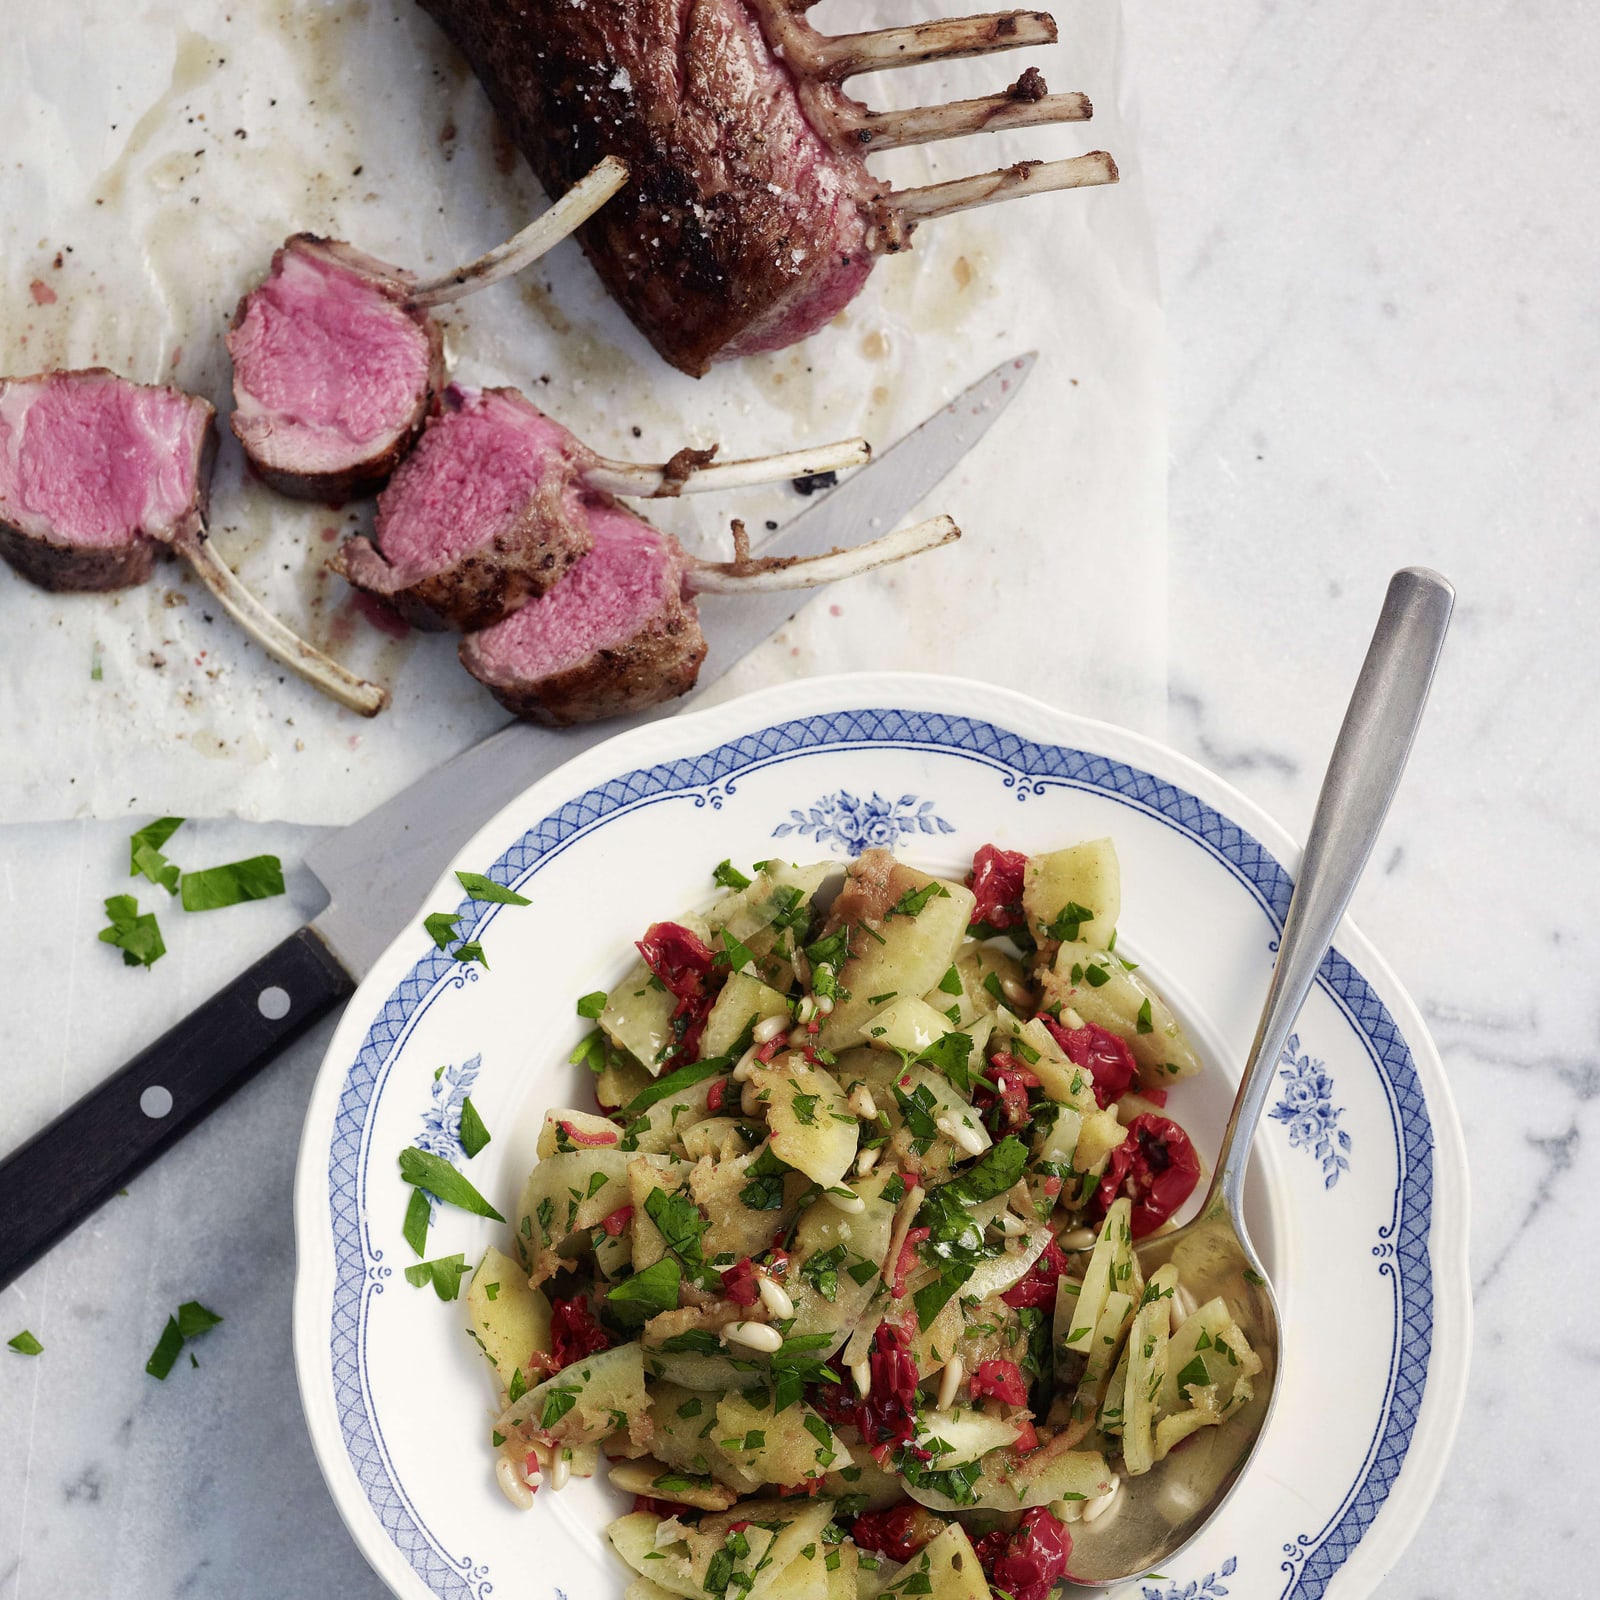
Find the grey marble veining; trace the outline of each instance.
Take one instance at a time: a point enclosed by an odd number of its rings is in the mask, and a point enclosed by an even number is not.
[[[1593,452],[1600,433],[1600,324],[1593,295],[1597,208],[1589,175],[1600,131],[1591,89],[1600,55],[1600,15],[1581,4],[1303,7],[1266,3],[1194,12],[1162,0],[1131,12],[1174,358],[1169,737],[1304,835],[1326,753],[1391,569],[1418,561],[1445,571],[1460,591],[1455,625],[1411,770],[1353,912],[1421,1003],[1446,1061],[1473,1158],[1472,1266],[1477,1318],[1473,1375],[1457,1448],[1431,1516],[1381,1591],[1385,1600],[1576,1595],[1595,1591],[1587,1539],[1597,1478],[1588,1424],[1600,1360],[1590,1198],[1600,1174],[1599,753],[1590,710],[1600,687],[1600,644],[1587,612],[1600,572]]]
[[[1461,607],[1428,720],[1355,914],[1421,1003],[1443,1051],[1473,1155],[1472,1265],[1477,1301],[1475,1366],[1457,1450],[1428,1521],[1380,1591],[1384,1600],[1581,1595],[1594,1590],[1586,1539],[1597,1480],[1589,1421],[1600,1370],[1590,1196],[1600,1178],[1600,771],[1591,711],[1600,690],[1600,644],[1586,608],[1600,575],[1593,465],[1600,340],[1594,297],[1600,12],[1567,3],[1204,8],[1147,0],[1130,15],[1152,201],[1160,230],[1173,354],[1169,701],[1164,734],[1303,834],[1324,760],[1391,568],[1423,560],[1457,582]],[[347,1540],[317,1475],[300,1415],[289,1352],[289,1195],[298,1126],[326,1030],[317,1031],[0,1299],[0,1336],[31,1325],[49,1348],[34,1362],[0,1351],[0,1600],[85,1596],[370,1597],[385,1593]],[[0,1144],[14,1144],[167,1020],[293,926],[311,891],[199,925],[179,920],[161,983],[96,959],[99,900],[125,884],[124,830],[79,824],[0,831],[0,965],[9,1005],[0,1072]],[[228,1318],[159,1386],[141,1370],[169,1311],[196,1296]],[[309,831],[207,824],[205,855],[303,849]]]

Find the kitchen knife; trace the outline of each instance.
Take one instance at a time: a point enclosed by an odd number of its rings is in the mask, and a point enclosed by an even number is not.
[[[628,718],[559,731],[516,721],[417,781],[385,804],[311,847],[305,862],[331,898],[324,909],[0,1163],[0,1289],[225,1100],[275,1055],[345,999],[416,912],[421,899],[476,829],[530,785],[582,751],[633,726],[671,714],[687,702],[675,701]],[[937,486],[988,430],[1024,383],[1036,359],[1032,353],[1007,360],[883,454],[792,520],[762,547],[761,554],[810,555],[888,532]],[[701,692],[778,629],[809,596],[780,593],[697,599],[709,649],[696,685]]]

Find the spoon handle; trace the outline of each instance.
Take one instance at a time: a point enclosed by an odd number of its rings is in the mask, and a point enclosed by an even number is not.
[[[1274,1081],[1276,1064],[1375,842],[1406,763],[1423,711],[1453,606],[1454,589],[1443,577],[1425,568],[1406,568],[1394,574],[1324,779],[1287,914],[1269,990],[1241,1085],[1223,1137],[1213,1190],[1238,1217],[1252,1135]]]

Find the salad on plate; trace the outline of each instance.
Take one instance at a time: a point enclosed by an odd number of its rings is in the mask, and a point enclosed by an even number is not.
[[[1202,1164],[1166,1097],[1202,1066],[1173,1013],[1118,944],[1119,870],[1110,839],[1029,857],[985,845],[962,877],[932,875],[877,849],[850,863],[719,865],[720,895],[705,909],[648,925],[622,982],[577,1001],[595,1026],[573,1054],[593,1071],[596,1107],[550,1109],[505,1247],[488,1249],[467,1290],[472,1333],[494,1371],[499,1406],[488,1434],[500,1487],[515,1504],[601,1469],[634,1503],[607,1531],[633,1576],[627,1600],[874,1600],[874,1596],[1040,1600],[1071,1570],[1071,1525],[1116,1514],[1118,1490],[1248,1404],[1259,1364],[1221,1298],[1195,1305],[1170,1264],[1143,1278],[1134,1243],[1170,1223],[1198,1187]]]

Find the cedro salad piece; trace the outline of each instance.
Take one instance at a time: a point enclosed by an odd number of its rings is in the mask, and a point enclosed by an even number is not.
[[[501,1487],[515,1504],[600,1469],[633,1503],[608,1534],[633,1576],[627,1600],[857,1600],[925,1594],[940,1600],[1041,1600],[1071,1567],[1071,1523],[1114,1513],[1121,1478],[1154,1471],[1196,1431],[1223,1423],[1249,1401],[1259,1365],[1223,1300],[1191,1304],[1172,1266],[1142,1278],[1134,1241],[1166,1225],[1198,1186],[1201,1162],[1166,1099],[1201,1063],[1170,1009],[1117,948],[1120,878],[1110,839],[1030,857],[985,845],[961,877],[936,877],[877,849],[849,864],[721,863],[710,906],[644,927],[622,981],[577,1002],[594,1027],[571,1056],[594,1073],[594,1106],[549,1110],[505,1246],[487,1252],[467,1293],[473,1334],[494,1369],[500,1408],[489,1435]]]

